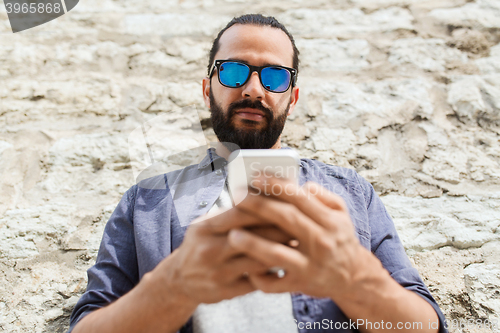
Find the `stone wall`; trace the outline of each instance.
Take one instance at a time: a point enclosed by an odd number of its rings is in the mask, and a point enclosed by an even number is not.
[[[285,127],[284,143],[299,150],[302,156],[355,169],[372,183],[393,217],[408,254],[449,319],[500,320],[500,88],[500,0],[420,0],[254,1],[251,5],[241,0],[82,0],[73,11],[45,25],[12,35],[5,11],[0,12],[0,332],[64,332],[72,308],[86,286],[86,269],[94,262],[105,223],[123,193],[135,183],[126,138],[137,127],[163,112],[175,112],[186,106],[194,106],[207,116],[201,97],[201,80],[205,75],[210,42],[218,30],[234,16],[253,11],[273,15],[287,25],[296,38],[301,54],[299,105]],[[481,328],[463,331],[489,332]]]

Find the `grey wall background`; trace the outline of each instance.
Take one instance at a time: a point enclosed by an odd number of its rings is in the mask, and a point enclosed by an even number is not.
[[[423,0],[255,1],[251,4],[237,0],[83,0],[68,14],[48,24],[12,35],[4,9],[0,11],[0,332],[64,332],[71,309],[86,286],[86,269],[94,262],[104,225],[122,194],[134,183],[126,139],[133,129],[162,112],[179,112],[183,106],[193,105],[208,116],[201,99],[201,80],[205,75],[208,49],[216,32],[234,16],[252,11],[276,16],[294,32],[301,53],[300,102],[285,129],[284,143],[298,149],[302,156],[355,169],[373,184],[393,217],[408,253],[449,319],[500,319],[500,143],[500,0]],[[488,329],[465,330],[473,332],[492,331]]]

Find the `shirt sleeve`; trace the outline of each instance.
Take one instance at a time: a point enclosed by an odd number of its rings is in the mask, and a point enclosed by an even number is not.
[[[90,313],[111,303],[131,290],[139,281],[137,258],[135,247],[133,224],[133,212],[135,187],[131,187],[124,195],[108,221],[106,225],[98,253],[95,265],[90,268],[87,272],[88,278],[88,283],[86,291],[79,300],[73,310],[70,320],[70,327],[67,333],[70,333],[78,322],[84,317]]]
[[[397,282],[405,288],[416,293],[428,302],[435,310],[439,319],[439,332],[443,333],[447,332],[445,318],[438,305],[420,277],[417,269],[413,267],[406,253],[396,230],[393,222],[381,200],[375,192],[372,186],[365,180],[359,177],[362,186],[364,190],[368,216],[370,221],[371,241],[371,250],[381,262],[383,266]]]

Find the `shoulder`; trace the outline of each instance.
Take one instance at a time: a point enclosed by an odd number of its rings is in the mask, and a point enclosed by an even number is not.
[[[310,175],[314,177],[325,178],[331,178],[350,183],[351,184],[356,184],[363,187],[371,186],[369,182],[367,181],[354,170],[348,168],[327,164],[314,159],[301,158],[301,165]]]
[[[149,173],[149,177],[141,179],[138,177],[139,180],[134,185],[130,187],[122,197],[121,204],[131,208],[133,212],[138,209],[141,210],[148,207],[155,207],[162,203],[171,202],[175,191],[179,184],[186,180],[195,178],[195,174],[198,170],[196,165],[191,165],[184,168],[164,173],[153,175],[153,171]],[[144,176],[144,172],[140,174]]]
[[[372,196],[372,188],[370,184],[353,169],[330,165],[313,159],[301,159],[302,168],[306,181],[312,181],[319,184],[331,192],[342,197],[348,209],[350,216],[362,245],[369,249],[371,236],[370,231],[370,218],[368,210]]]
[[[301,158],[301,163],[304,168],[305,165],[309,168],[313,170],[319,170],[329,176],[332,176],[337,178],[341,178],[352,181],[355,180],[357,173],[355,170],[343,167],[336,166],[324,163],[314,159]]]

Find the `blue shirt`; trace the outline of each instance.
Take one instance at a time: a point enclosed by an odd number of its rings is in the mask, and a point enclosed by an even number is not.
[[[209,149],[205,158],[197,165],[192,165],[182,169],[146,179],[131,187],[124,195],[106,225],[95,265],[88,270],[88,287],[76,305],[71,316],[69,333],[78,321],[91,312],[107,305],[125,294],[137,285],[142,277],[180,245],[190,221],[207,212],[213,205],[222,191],[226,176],[226,160],[216,155],[214,149]],[[399,284],[421,296],[436,310],[440,323],[440,332],[446,332],[444,317],[437,304],[409,260],[398,236],[391,218],[371,185],[353,170],[329,165],[310,159],[300,159],[299,184],[312,180],[342,197],[346,203],[360,243],[377,257],[384,267]],[[356,331],[353,325],[331,299],[313,298],[303,294],[292,294],[294,316],[300,332],[320,332],[336,330],[347,332]],[[191,319],[179,332],[192,332]]]

